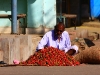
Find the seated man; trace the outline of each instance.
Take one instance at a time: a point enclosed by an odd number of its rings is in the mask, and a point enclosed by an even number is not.
[[[57,48],[66,52],[67,54],[72,55],[73,55],[78,52],[78,47],[76,45],[72,46],[71,47],[71,43],[69,35],[67,31],[65,31],[65,27],[63,23],[61,22],[60,22],[55,26],[54,30],[52,30],[46,33],[41,40],[38,45],[36,51],[37,49],[37,51],[45,48],[45,46],[48,47],[52,47]]]

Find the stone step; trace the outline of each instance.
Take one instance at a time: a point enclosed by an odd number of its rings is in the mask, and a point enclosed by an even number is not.
[[[100,28],[100,22],[85,22],[81,25],[84,26],[93,27]]]
[[[33,46],[32,38],[35,38],[31,35],[1,35],[0,38],[0,51],[1,49],[0,55],[1,53],[0,57],[0,61],[2,61],[2,59],[5,63],[12,64],[13,64],[13,60],[16,59],[20,61],[24,61],[29,58],[29,56],[33,54],[35,50],[34,46],[35,48],[34,44]]]

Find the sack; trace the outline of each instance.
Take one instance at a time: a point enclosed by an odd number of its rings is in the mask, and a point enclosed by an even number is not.
[[[96,46],[93,46],[87,49],[88,50],[83,50],[83,51],[73,56],[75,60],[79,61],[81,63],[96,64],[100,64],[100,48]]]
[[[79,53],[82,51],[87,49],[92,46],[95,46],[95,44],[90,40],[86,38],[76,38],[78,39],[74,39],[71,43],[73,44],[71,45],[77,45],[79,49]]]
[[[88,48],[88,47],[84,39],[85,38],[78,38],[71,41],[72,46],[73,45],[77,45],[79,49],[78,53],[79,51],[79,53],[84,50]]]

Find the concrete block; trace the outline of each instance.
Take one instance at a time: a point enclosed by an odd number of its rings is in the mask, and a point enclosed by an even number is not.
[[[42,38],[38,36],[36,37],[33,36],[32,41],[34,47],[33,48],[33,54],[36,50],[36,48],[38,44],[41,39]]]
[[[17,35],[14,37],[16,37],[20,39],[20,43],[18,44],[20,44],[19,49],[20,47],[20,61],[24,61],[28,59],[30,55],[31,55],[35,52],[33,52],[33,48],[35,47],[32,42],[32,35]]]
[[[34,46],[32,42],[32,37],[34,36],[30,35],[16,35],[15,37],[19,38],[20,40],[20,61],[24,61],[28,59],[30,55],[34,54],[33,53],[33,50]]]
[[[0,33],[3,34],[11,34],[11,27],[0,27]],[[19,34],[24,34],[25,32],[25,28],[19,28]]]
[[[55,29],[53,28],[45,28],[45,33],[49,31]]]
[[[14,59],[21,61],[23,61],[29,58],[29,56],[33,54],[34,53],[33,50],[35,47],[33,44],[32,40],[33,36],[31,35],[0,35],[0,50],[3,51],[3,58],[1,55],[0,59],[3,59],[3,61],[9,64],[12,64]]]
[[[88,33],[89,33],[87,29],[82,29],[84,30],[77,30],[77,34],[76,34],[78,38],[88,38]]]
[[[21,45],[20,48],[20,61],[24,61],[28,59],[30,55],[30,52],[28,48],[28,45]]]
[[[16,35],[13,37],[16,37],[20,39],[20,45],[28,45],[28,36],[30,35]]]
[[[8,38],[0,38],[3,40],[0,40],[1,45],[1,49],[3,52],[3,60],[4,62],[9,64],[13,64],[13,60],[15,59],[20,60],[20,57],[19,44],[20,46],[19,42],[20,42],[19,38],[12,38],[6,37]]]
[[[28,37],[27,39],[28,35],[16,35],[6,34],[2,34],[1,36],[0,34],[0,38],[19,38],[20,40],[20,44],[24,45],[22,44],[27,45],[29,44],[27,42],[28,40],[27,41]]]
[[[76,31],[70,31],[69,33],[70,39],[71,41],[75,39],[76,37],[77,39]]]
[[[37,28],[26,28],[26,34],[44,34],[45,32],[45,28],[41,26]]]
[[[0,33],[11,33],[11,27],[0,27]]]
[[[0,61],[3,61],[3,52],[4,51],[0,50]]]
[[[17,35],[14,37],[16,37],[20,39],[20,46],[28,46],[28,51],[29,49],[30,54],[33,54],[32,50],[33,51],[34,44],[33,46],[32,40],[33,36],[31,35]]]

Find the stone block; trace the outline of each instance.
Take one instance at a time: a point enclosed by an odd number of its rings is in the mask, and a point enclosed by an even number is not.
[[[3,61],[3,52],[4,51],[0,50],[0,61]]]
[[[45,28],[42,26],[41,26],[37,28],[26,28],[26,34],[44,34],[45,32]]]
[[[76,31],[70,31],[69,33],[70,39],[71,41],[75,39],[76,37],[77,39]]]
[[[45,28],[45,33],[49,31],[55,29],[53,28]]]
[[[9,64],[13,64],[13,60],[15,59],[20,60],[20,57],[19,44],[20,46],[19,42],[20,42],[19,38],[12,38],[6,37],[8,38],[0,38],[1,40],[0,41],[1,45],[1,49],[3,52],[3,60],[4,62]]]
[[[2,52],[3,56],[3,58],[1,54],[0,59],[2,59],[5,63],[12,64],[13,64],[13,60],[15,59],[20,61],[24,61],[29,58],[29,56],[33,54],[33,52],[34,54],[33,49],[36,49],[33,47],[35,47],[32,42],[32,35],[0,35],[0,50],[4,52]]]
[[[30,55],[32,55],[34,53],[33,50],[35,46],[33,45],[32,40],[32,35],[16,35],[15,37],[19,38],[20,39],[20,43],[18,44],[20,44],[19,49],[20,47],[20,61],[24,61],[28,59]]]
[[[6,34],[11,33],[11,27],[0,27],[0,33],[8,33]],[[2,26],[3,26],[3,25],[2,24]]]
[[[33,48],[33,54],[36,50],[36,48],[38,44],[41,39],[42,38],[38,36],[36,37],[33,36],[32,41],[34,47]]]
[[[84,30],[77,30],[77,34],[76,34],[78,38],[88,38],[88,33],[89,33],[87,29],[82,29]]]
[[[31,54],[30,55],[30,50],[28,49],[28,45],[21,45],[20,48],[20,61],[24,61],[28,59]]]

